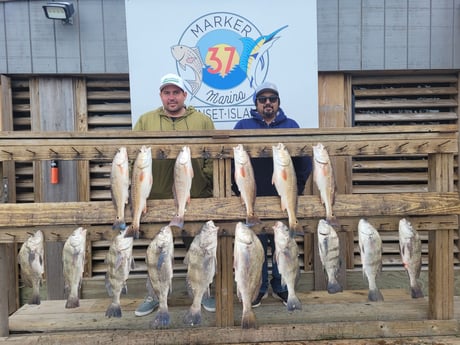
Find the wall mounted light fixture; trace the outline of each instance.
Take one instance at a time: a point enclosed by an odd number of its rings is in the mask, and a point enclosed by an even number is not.
[[[47,18],[57,20],[61,20],[65,24],[72,24],[72,17],[75,11],[72,3],[66,2],[50,2],[42,6],[45,14]]]

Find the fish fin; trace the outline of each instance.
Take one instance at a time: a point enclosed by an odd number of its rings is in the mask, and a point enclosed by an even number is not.
[[[153,321],[152,319],[150,326],[155,329],[164,328],[168,327],[170,323],[170,316],[168,312],[159,310],[156,315],[154,319]]]
[[[108,272],[105,277],[105,286],[108,293],[109,297],[112,297],[113,295],[113,293],[112,286],[108,277]]]
[[[130,262],[131,260],[130,265],[131,270],[135,269],[135,261],[133,257],[132,256]]]
[[[327,217],[326,220],[334,229],[335,230],[339,229],[340,227],[340,223],[336,217],[335,215],[330,216],[332,217]]]
[[[281,175],[280,176],[282,180],[287,181],[288,175],[287,171],[286,169],[282,169],[281,171]]]
[[[121,293],[121,294],[126,295],[128,292],[128,288],[126,282],[125,282],[122,288]]]
[[[257,328],[256,319],[254,311],[250,310],[245,312],[244,311],[242,316],[241,327],[244,329]]]
[[[170,220],[169,226],[172,227],[172,226],[177,227],[180,229],[183,229],[184,223],[184,217],[182,217],[178,215],[175,215],[171,221]]]

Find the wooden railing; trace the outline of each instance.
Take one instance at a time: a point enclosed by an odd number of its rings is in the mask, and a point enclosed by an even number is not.
[[[234,222],[245,219],[245,213],[239,198],[231,195],[230,180],[231,162],[234,146],[242,143],[252,157],[270,157],[272,145],[282,142],[287,146],[292,156],[312,155],[312,145],[321,142],[326,146],[331,157],[342,156],[403,155],[428,154],[429,191],[425,193],[397,193],[381,194],[337,195],[333,211],[339,219],[378,216],[457,216],[460,212],[460,198],[453,188],[454,157],[458,152],[458,136],[456,126],[439,126],[434,130],[428,127],[400,127],[262,130],[251,131],[171,132],[137,132],[120,134],[111,132],[95,133],[0,133],[0,162],[21,161],[71,160],[80,161],[95,159],[111,161],[118,147],[123,146],[127,147],[130,159],[134,159],[140,146],[145,145],[152,147],[153,157],[161,159],[175,159],[183,144],[190,146],[193,156],[214,159],[214,198],[192,199],[186,214],[187,231],[194,234],[205,220],[213,219],[219,226],[218,272],[216,278],[216,326],[224,327],[233,325],[233,288],[232,247]],[[74,225],[84,225],[88,227],[90,240],[108,239],[114,234],[110,228],[101,232],[99,225],[111,224],[116,215],[111,202],[76,201],[72,202],[46,202],[27,204],[0,204],[0,273],[11,272],[8,244],[22,242],[33,227],[62,225],[62,232],[55,226],[53,231],[45,233],[46,241],[63,241]],[[454,274],[453,255],[453,228],[429,230],[429,318],[436,320],[447,320],[453,317]],[[173,208],[173,200],[148,200],[148,212],[142,219],[141,229],[145,238],[152,238],[161,225],[170,221]],[[314,232],[313,223],[326,215],[317,195],[304,195],[299,197],[298,217],[305,232]],[[288,217],[280,208],[279,199],[275,197],[259,197],[255,208],[263,222]],[[0,285],[0,336],[8,333],[8,297],[5,287],[6,282],[2,279]],[[98,231],[91,230],[93,225]]]

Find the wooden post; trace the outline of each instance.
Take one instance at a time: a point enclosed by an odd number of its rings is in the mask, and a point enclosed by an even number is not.
[[[224,235],[225,229],[221,228],[219,232],[217,256],[217,265],[215,297],[216,299],[216,327],[229,327],[234,325],[233,296],[233,237]],[[223,197],[231,195],[230,177],[231,171],[231,159],[214,160],[214,197]],[[223,225],[218,225],[222,227]]]
[[[8,299],[8,277],[12,277],[9,273],[11,269],[8,264],[7,256],[9,252],[6,244],[0,244],[0,300],[0,336],[5,337],[9,335],[8,310],[9,310]]]
[[[428,255],[429,259],[428,273],[429,283],[429,318],[440,320],[453,319],[454,295],[454,274],[453,251],[453,230],[438,230],[436,231],[429,231]],[[454,190],[453,167],[453,154],[430,154],[428,158],[429,191],[450,192]]]

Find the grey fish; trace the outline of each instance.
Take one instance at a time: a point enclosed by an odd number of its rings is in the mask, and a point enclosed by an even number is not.
[[[125,219],[125,208],[129,200],[129,161],[126,147],[120,147],[114,157],[112,162],[110,179],[112,200],[116,211],[116,219],[111,229],[118,230],[124,230],[126,226]]]
[[[64,282],[64,287],[67,298],[65,308],[75,308],[80,306],[79,299],[79,295],[82,282],[84,269],[86,248],[86,239],[87,229],[78,226],[67,239],[64,245],[62,255]]]
[[[272,182],[275,186],[278,193],[281,199],[281,209],[288,211],[289,227],[292,232],[296,232],[298,223],[296,215],[297,209],[297,178],[291,157],[287,149],[283,143],[278,143],[278,146],[272,146],[273,156],[273,175]]]
[[[240,144],[233,148],[234,156],[234,176],[235,182],[240,192],[240,196],[246,207],[246,224],[250,226],[260,223],[260,219],[256,216],[254,208],[255,208],[256,194],[256,183],[253,169],[250,158],[246,150],[244,150],[243,145]]]
[[[32,296],[29,304],[41,304],[39,289],[42,283],[44,271],[44,237],[42,231],[37,230],[34,235],[30,236],[22,245],[18,254],[18,261],[21,271],[21,279],[25,285],[32,288]]]
[[[195,237],[183,261],[187,266],[187,276],[186,280],[189,293],[193,298],[193,303],[183,319],[184,323],[190,325],[197,325],[201,323],[201,302],[204,295],[210,296],[209,287],[213,280],[216,272],[217,258],[216,259],[217,243],[217,238],[218,228],[211,219],[203,225],[200,231]]]
[[[367,276],[369,286],[368,301],[384,301],[383,296],[376,284],[376,278],[382,269],[382,242],[378,232],[366,219],[360,219],[358,226],[359,245],[362,265],[363,273]]]
[[[133,246],[133,237],[125,237],[126,230],[114,237],[109,248],[109,250],[106,256],[107,270],[105,281],[106,288],[109,296],[112,297],[112,301],[105,313],[105,316],[109,317],[121,317],[122,313],[120,303],[121,294],[127,294],[127,287],[126,283],[129,276],[130,270],[134,268],[134,259],[132,254]]]
[[[132,219],[132,224],[127,230],[125,236],[139,238],[139,233],[141,216],[147,212],[147,198],[148,198],[153,184],[152,169],[152,160],[151,147],[142,146],[138,154],[134,163],[131,182],[131,197]]]
[[[298,260],[299,252],[298,246],[288,227],[280,221],[277,221],[273,227],[274,233],[275,249],[274,258],[277,264],[278,270],[281,275],[282,280],[281,283],[288,288],[287,310],[290,311],[303,309],[301,303],[295,292],[295,287],[300,275],[300,269]]]
[[[234,265],[235,279],[237,290],[237,295],[243,306],[241,325],[242,329],[257,328],[255,314],[252,308],[252,302],[257,296],[261,284],[262,266],[265,259],[263,246],[253,230],[241,222],[237,222],[235,230],[234,259]]]
[[[411,296],[413,298],[419,298],[424,297],[421,287],[418,281],[420,275],[422,263],[421,246],[421,240],[417,230],[415,230],[407,219],[404,218],[399,221],[399,243],[402,262],[408,274],[410,282]]]
[[[182,229],[184,225],[184,217],[187,205],[190,201],[190,191],[194,174],[192,165],[190,148],[188,146],[184,146],[179,153],[176,159],[174,169],[174,177],[173,192],[176,210],[176,214],[170,222],[169,226],[174,226]]]
[[[328,293],[332,294],[344,291],[337,279],[341,264],[339,254],[340,256],[340,247],[339,238],[333,226],[326,220],[320,218],[317,229],[319,256],[328,278],[327,287]]]
[[[328,152],[321,142],[313,146],[313,179],[319,191],[322,204],[325,206],[326,214],[326,218],[330,223],[335,223],[335,217],[333,213],[333,206],[335,201],[336,189],[336,185],[334,173]]]
[[[172,232],[170,226],[164,226],[154,238],[149,245],[147,249],[146,260],[149,278],[153,292],[159,302],[159,309],[155,317],[151,323],[151,328],[167,328],[170,324],[170,317],[168,309],[167,299],[169,294],[172,290],[173,266],[174,258],[174,245]]]

